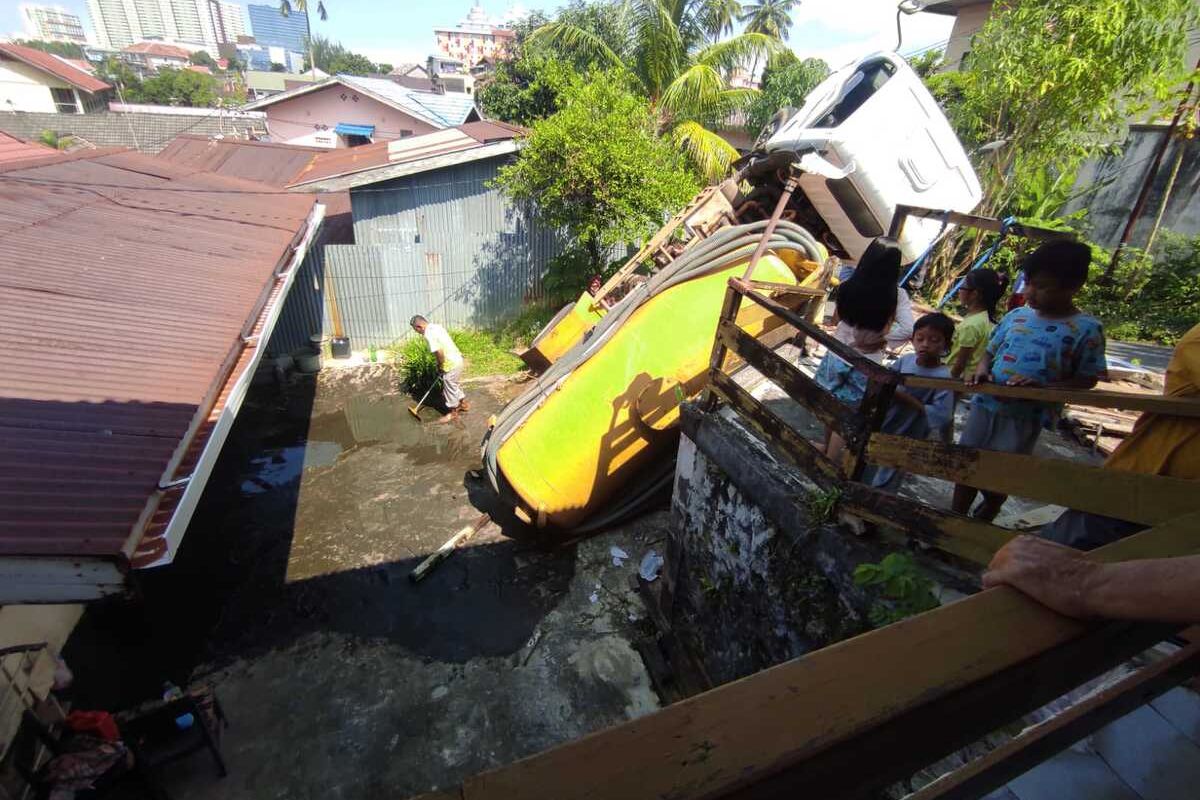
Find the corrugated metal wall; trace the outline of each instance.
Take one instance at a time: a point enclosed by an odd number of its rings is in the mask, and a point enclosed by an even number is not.
[[[268,353],[274,355],[286,354],[309,344],[312,334],[323,334],[330,329],[325,302],[325,249],[330,246],[319,243],[309,249],[286,299],[275,329],[268,344]]]
[[[547,261],[562,250],[562,236],[538,224],[530,214],[509,204],[498,190],[488,187],[504,157],[461,165],[369,186],[351,192],[356,245],[326,245],[324,255],[346,330],[356,348],[370,344],[385,345],[409,333],[408,321],[413,314],[423,314],[449,327],[487,327],[519,311],[523,304],[543,297],[542,279]]]

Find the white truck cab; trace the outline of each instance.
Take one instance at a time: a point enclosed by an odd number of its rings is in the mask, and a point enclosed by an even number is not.
[[[945,116],[916,73],[894,52],[875,53],[833,73],[810,92],[801,108],[787,119],[777,119],[760,137],[760,149],[751,155],[767,164],[781,164],[781,156],[814,154],[826,162],[819,171],[805,169],[798,188],[828,230],[822,238],[844,257],[857,261],[873,237],[886,234],[897,204],[971,212],[981,200],[981,188],[967,155]],[[907,262],[917,259],[944,229],[939,220],[908,219],[899,242]],[[811,213],[800,215],[812,226]],[[776,172],[759,170],[762,177]]]

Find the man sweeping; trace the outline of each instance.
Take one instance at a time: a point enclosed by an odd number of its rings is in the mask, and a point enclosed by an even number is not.
[[[425,338],[431,351],[436,359],[441,377],[443,400],[447,413],[437,421],[443,424],[458,419],[460,413],[469,412],[469,404],[460,384],[463,361],[462,354],[444,327],[435,323],[430,323],[424,316],[416,315],[410,321],[411,327]]]

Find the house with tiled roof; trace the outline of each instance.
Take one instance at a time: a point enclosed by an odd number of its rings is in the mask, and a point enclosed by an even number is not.
[[[190,62],[191,53],[184,48],[159,42],[138,42],[122,49],[122,59],[128,63],[153,71],[166,67],[178,69],[186,68]]]
[[[245,109],[265,111],[271,141],[282,143],[330,148],[349,147],[428,133],[480,120],[473,96],[459,93],[414,89],[385,78],[371,78],[340,74],[316,83],[294,87],[288,90],[247,104]]]
[[[63,113],[77,114],[105,110],[112,92],[112,87],[89,72],[85,72],[67,59],[11,42],[0,42],[0,111]]]

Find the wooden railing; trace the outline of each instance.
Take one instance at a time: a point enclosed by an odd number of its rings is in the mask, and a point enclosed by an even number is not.
[[[662,710],[465,780],[461,785],[426,797],[474,800],[620,798],[624,800],[736,798],[867,798],[1181,631],[1182,625],[1077,621],[1060,616],[1015,590],[1001,586],[856,637],[670,705]],[[841,491],[842,510],[926,541],[946,553],[982,566],[1013,533],[1005,529],[874,489],[857,481],[867,461],[1146,523],[1155,527],[1092,552],[1092,558],[1105,562],[1200,554],[1200,496],[1191,484],[1169,478],[1115,473],[1066,461],[993,453],[880,434],[878,429],[896,387],[907,384],[1200,417],[1200,402],[1101,392],[1071,392],[953,384],[903,376],[868,361],[768,295],[789,288],[759,286],[733,279],[724,304],[711,362],[708,406],[728,403],[780,454],[818,483]],[[919,800],[980,797],[1075,741],[1200,671],[1200,629],[1187,629],[1184,648],[1043,724],[1027,730],[993,753],[920,790]],[[858,411],[842,406],[791,363],[735,325],[741,301],[754,302],[856,366],[869,377],[866,398]],[[847,441],[850,459],[839,465],[738,384],[724,369],[735,361],[755,368]]]

